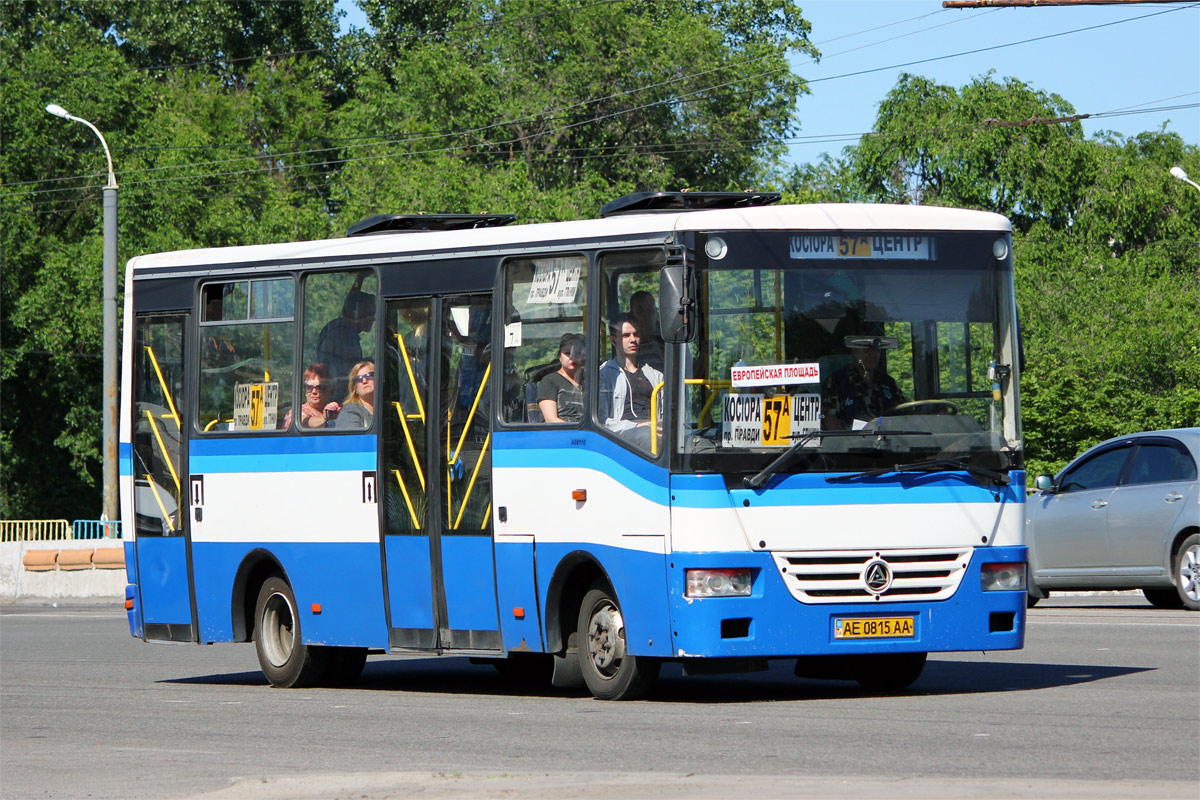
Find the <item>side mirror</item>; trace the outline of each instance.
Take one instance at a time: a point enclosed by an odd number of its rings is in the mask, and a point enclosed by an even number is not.
[[[1046,491],[1051,492],[1055,491],[1054,481],[1052,476],[1047,474],[1040,474],[1035,479],[1035,488],[1041,491]]]
[[[690,342],[694,337],[696,328],[695,319],[695,306],[686,268],[680,265],[670,265],[660,269],[659,300],[659,320],[662,339],[669,343],[677,343]]]

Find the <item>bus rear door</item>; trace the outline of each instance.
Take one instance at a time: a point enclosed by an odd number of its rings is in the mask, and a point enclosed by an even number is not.
[[[142,314],[135,319],[133,410],[133,452],[136,577],[144,638],[149,640],[196,641],[190,574],[188,512],[190,487],[183,485],[187,478],[187,439],[181,434],[185,397],[184,341],[188,314]]]

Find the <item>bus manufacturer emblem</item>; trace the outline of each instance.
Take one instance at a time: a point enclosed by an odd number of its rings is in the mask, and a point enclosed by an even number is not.
[[[877,559],[869,563],[863,571],[863,580],[867,591],[876,596],[881,595],[889,589],[893,579],[893,575],[889,566],[885,561]]]

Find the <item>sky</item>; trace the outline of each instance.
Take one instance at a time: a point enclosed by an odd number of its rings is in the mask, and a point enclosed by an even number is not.
[[[996,79],[1016,78],[1038,90],[1060,95],[1079,113],[1108,115],[1082,121],[1084,131],[1089,137],[1104,129],[1128,136],[1165,127],[1192,145],[1200,145],[1200,3],[1136,3],[1124,5],[1019,8],[943,9],[940,0],[799,0],[803,15],[812,25],[810,39],[823,54],[817,63],[806,57],[792,58],[793,71],[810,82],[811,93],[800,98],[795,113],[796,127],[786,161],[798,164],[817,161],[824,152],[835,156],[872,128],[878,105],[904,71],[923,76],[957,88],[994,69]],[[365,27],[365,18],[352,0],[338,0],[346,14],[342,27]]]

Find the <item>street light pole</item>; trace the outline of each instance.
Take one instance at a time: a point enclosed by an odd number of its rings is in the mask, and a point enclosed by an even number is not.
[[[103,498],[102,519],[113,522],[119,519],[118,492],[118,451],[116,426],[118,389],[117,382],[117,241],[117,185],[111,154],[103,135],[91,122],[72,115],[56,104],[48,104],[45,110],[52,115],[83,124],[98,136],[106,156],[109,180],[103,190],[103,332],[102,461]]]
[[[1189,184],[1199,190],[1200,190],[1200,185],[1190,179],[1184,170],[1178,166],[1173,166],[1170,170],[1170,174],[1177,179]]]

